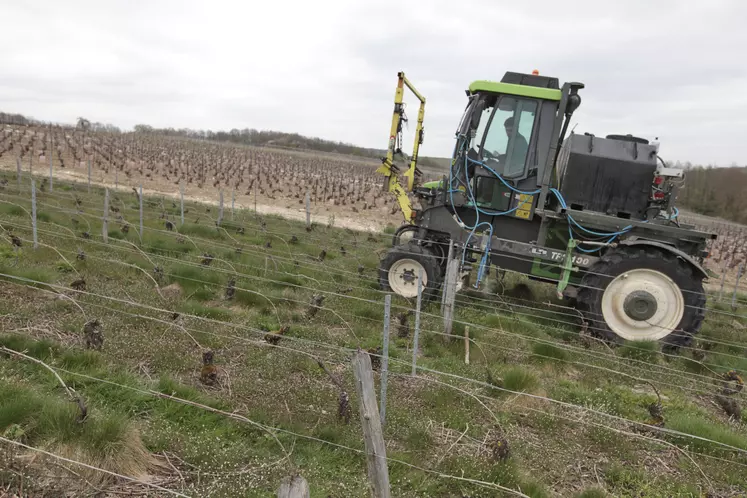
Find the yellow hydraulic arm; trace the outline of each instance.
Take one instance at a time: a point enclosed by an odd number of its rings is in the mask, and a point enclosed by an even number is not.
[[[417,166],[419,148],[423,141],[423,128],[424,110],[426,99],[419,93],[405,76],[404,72],[399,72],[394,101],[394,108],[386,158],[382,159],[382,166],[378,168],[377,172],[382,173],[386,178],[384,187],[388,191],[394,193],[407,222],[413,222],[414,213],[407,193],[412,191],[414,186],[422,175]],[[417,122],[413,152],[408,169],[403,174],[394,163],[395,154],[402,154],[401,146],[402,124],[407,120],[404,111],[403,98],[405,86],[419,99],[420,103]],[[400,175],[407,180],[405,186],[400,182]]]

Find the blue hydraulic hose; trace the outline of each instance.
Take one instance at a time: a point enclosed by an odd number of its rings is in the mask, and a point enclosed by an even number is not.
[[[521,190],[508,183],[500,174],[483,162],[469,158],[465,151],[464,172],[466,182],[465,186],[470,200],[477,214],[474,226],[468,227],[454,211],[460,224],[471,231],[465,244],[465,249],[480,226],[487,224],[489,236],[485,251],[481,259],[476,282],[474,286],[477,289],[483,276],[489,255],[493,232],[492,224],[485,222],[480,222],[480,214],[491,216],[499,216],[511,214],[518,209],[519,205],[507,211],[492,211],[481,208],[477,205],[468,174],[468,163],[474,163],[486,169],[502,182],[512,192],[525,195],[535,195],[541,192],[541,189],[526,191]],[[610,244],[619,236],[629,232],[633,227],[629,225],[616,232],[600,232],[586,228],[574,219],[572,215],[565,213],[568,220],[569,241],[574,238],[572,228],[574,226],[583,232],[593,236],[604,237],[609,237],[605,243]],[[453,193],[459,189],[453,189],[454,175],[454,167],[457,163],[456,159],[463,149],[465,143],[462,136],[462,142],[456,149],[452,167],[450,169],[450,177],[448,193],[453,206]],[[566,201],[558,189],[551,187],[550,192],[555,196],[563,209],[568,209]],[[576,248],[579,252],[590,253],[599,251],[601,247],[591,249]],[[675,212],[669,219],[676,219],[679,213],[676,207]],[[462,257],[462,264],[464,264],[466,250]]]

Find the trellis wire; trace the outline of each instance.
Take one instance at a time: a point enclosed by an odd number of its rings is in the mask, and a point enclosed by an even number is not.
[[[347,297],[355,299],[359,299],[360,298],[355,298],[351,296],[344,296]],[[329,291],[322,291],[324,292],[328,292],[329,294]],[[725,353],[718,353],[721,354],[727,354]]]
[[[320,290],[322,292],[333,295],[336,295],[340,297],[374,303],[378,302],[352,296],[341,295],[330,291]],[[491,328],[469,323],[470,322],[459,322],[468,325],[472,325],[479,328],[487,329],[491,330]],[[208,285],[216,285],[216,284],[197,279],[194,280],[199,281]],[[183,263],[183,260],[177,260],[172,258],[168,258],[164,256],[158,256],[160,257],[173,260],[174,261],[179,261]],[[219,271],[228,273],[226,270],[214,269],[214,271]],[[726,353],[721,353],[727,356],[733,356]],[[293,285],[295,284],[282,283],[285,285]],[[61,236],[58,234],[52,234],[56,236]],[[199,267],[195,262],[194,266]],[[677,357],[674,355],[670,355],[668,356]],[[249,278],[255,278],[254,276]],[[274,280],[272,279],[266,279],[269,280]],[[248,275],[243,275],[248,277]],[[740,358],[735,356],[733,357]]]
[[[653,426],[585,406],[576,405],[544,396],[511,390],[471,378],[452,373],[440,371],[422,366],[418,367],[423,371],[446,376],[484,387],[522,396],[539,399],[560,405],[594,413],[615,420],[647,427],[651,430],[712,443],[738,453],[747,454],[747,450],[724,443],[699,436],[665,428]],[[170,311],[147,305],[80,290],[71,290],[76,293],[86,295],[94,295],[109,300],[138,306],[166,313],[172,313]],[[54,284],[37,281],[33,279],[0,273],[0,277],[3,277],[33,284],[39,284],[54,288],[65,288]],[[221,321],[195,315],[190,315],[191,317],[202,321],[223,324],[236,327],[236,324]],[[392,357],[391,362],[410,366],[410,362],[403,361]],[[324,344],[324,347],[333,347],[352,351],[352,349]],[[298,338],[287,337],[292,341]]]

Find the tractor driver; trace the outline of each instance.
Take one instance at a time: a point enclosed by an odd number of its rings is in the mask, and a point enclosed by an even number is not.
[[[504,122],[504,126],[508,141],[508,143],[512,145],[512,151],[510,155],[510,164],[505,164],[505,171],[514,171],[518,167],[520,170],[525,161],[528,150],[528,143],[525,137],[516,130],[515,135],[514,134],[514,117],[510,117]],[[504,154],[499,157],[500,161],[505,161],[508,154]],[[506,151],[508,153],[511,148]]]
[[[528,143],[526,138],[515,127],[515,118],[511,116],[505,120],[503,124],[506,135],[506,141],[502,143],[497,135],[501,133],[498,129],[498,122],[492,125],[483,152],[487,159],[497,160],[501,166],[500,171],[503,175],[512,172],[522,171],[528,151]],[[491,151],[488,147],[488,141],[492,142],[493,146],[497,145],[503,150],[495,150]]]

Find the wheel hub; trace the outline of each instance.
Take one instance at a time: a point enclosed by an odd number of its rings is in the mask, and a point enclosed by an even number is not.
[[[624,272],[613,279],[602,292],[601,309],[604,320],[609,328],[616,334],[625,340],[642,341],[658,340],[673,332],[681,321],[685,311],[685,301],[682,292],[674,281],[662,272],[646,268],[638,268]]]
[[[400,274],[401,279],[406,283],[404,284],[412,284],[412,285],[416,284],[417,280],[417,276],[415,274],[415,270],[413,269],[403,269],[401,275]]]
[[[389,287],[397,294],[407,298],[412,298],[417,296],[419,275],[422,275],[421,288],[424,292],[428,284],[428,278],[426,270],[420,262],[412,258],[405,257],[394,262],[389,269],[388,274],[388,279]]]
[[[637,290],[632,292],[625,298],[623,306],[625,313],[634,320],[639,321],[646,321],[653,317],[656,313],[658,306],[656,297],[646,290]]]

